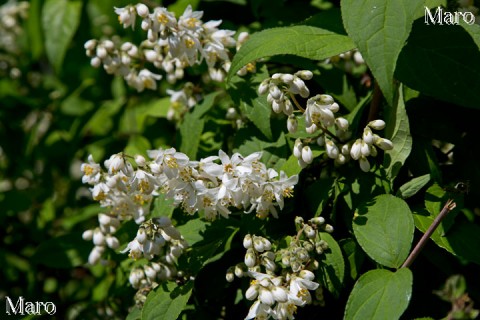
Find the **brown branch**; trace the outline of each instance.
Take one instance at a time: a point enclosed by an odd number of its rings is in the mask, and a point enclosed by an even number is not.
[[[402,268],[407,268],[411,265],[423,248],[430,237],[437,228],[441,222],[446,216],[448,213],[454,209],[456,205],[453,200],[449,199],[439,214],[434,220],[428,229],[424,234],[410,254],[401,267]]]

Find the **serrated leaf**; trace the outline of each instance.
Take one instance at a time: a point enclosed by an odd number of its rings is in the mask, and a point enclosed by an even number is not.
[[[402,199],[406,199],[414,195],[424,187],[430,180],[431,179],[430,174],[427,174],[414,178],[406,183],[400,187],[396,195]]]
[[[398,57],[409,35],[413,21],[415,13],[422,5],[422,1],[412,0],[406,0],[402,1],[392,0],[342,0],[341,5],[342,15],[345,28],[350,36],[353,40],[370,68],[384,95],[387,101],[390,105],[394,104],[395,87],[393,78]]]
[[[354,48],[353,42],[347,36],[324,29],[312,26],[298,25],[298,26],[275,28],[265,30],[251,35],[249,40],[244,44],[234,57],[228,76],[229,80],[241,68],[247,64],[257,59],[277,55],[282,55],[289,54],[315,60],[322,60],[349,50]]]
[[[382,269],[371,270],[360,277],[353,289],[347,302],[344,318],[345,320],[354,319],[366,319],[373,320],[377,319],[381,320],[388,319],[390,320],[399,319],[407,307],[411,298],[413,277],[411,271],[406,268],[402,268],[394,272]]]
[[[338,297],[340,293],[343,283],[345,272],[345,264],[343,258],[342,252],[338,244],[330,234],[323,232],[319,233],[319,239],[326,241],[328,245],[328,249],[324,251],[321,260],[319,268],[321,276],[320,281],[323,287],[328,288],[326,289],[336,297]]]
[[[299,174],[302,169],[298,163],[298,159],[293,155],[290,155],[286,162],[280,167],[280,170],[285,172],[287,175],[288,176]]]
[[[383,166],[385,167],[387,176],[392,183],[401,168],[410,154],[412,147],[412,138],[410,134],[410,129],[408,117],[406,112],[405,105],[403,98],[403,90],[401,86],[398,91],[399,93],[398,99],[395,108],[390,109],[389,117],[387,121],[386,136],[393,144],[393,149],[385,151]]]
[[[208,225],[208,223],[202,220],[198,219],[192,219],[185,224],[177,227],[177,229],[182,235],[189,245],[192,246],[203,239],[203,234]]]
[[[479,100],[480,82],[476,81],[480,75],[480,52],[477,45],[478,39],[474,40],[471,35],[462,26],[452,25],[426,25],[422,18],[415,22],[410,36],[406,45],[399,56],[395,76],[408,86],[430,96],[464,106],[479,109]],[[479,31],[470,31],[476,33]]]
[[[57,73],[59,73],[68,47],[79,25],[81,15],[82,1],[55,0],[47,0],[44,5],[42,13],[42,24],[44,33],[46,54],[50,62],[54,67]]]
[[[176,320],[186,306],[192,292],[193,286],[193,281],[189,281],[185,285],[178,287],[174,284],[170,283],[167,285],[161,286],[157,289],[148,295],[142,310],[141,320],[147,320],[161,319],[166,320]]]
[[[375,197],[372,201],[361,207],[356,212],[356,216],[353,221],[353,228],[354,234],[358,242],[365,252],[375,261],[387,267],[396,268],[400,267],[409,254],[413,238],[414,226],[413,218],[410,210],[405,201],[392,195],[385,194]]]

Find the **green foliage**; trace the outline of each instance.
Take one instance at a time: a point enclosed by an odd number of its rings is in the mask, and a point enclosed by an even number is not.
[[[257,297],[246,299],[246,289],[261,282],[246,266],[244,239],[247,234],[270,240],[277,275],[290,280],[299,275],[284,255],[286,248],[305,238],[307,257],[300,267],[313,272],[318,289],[306,289],[314,304],[296,305],[297,319],[440,319],[472,319],[478,316],[478,266],[480,262],[480,166],[478,161],[480,104],[480,26],[460,21],[458,25],[425,25],[425,7],[462,12],[457,1],[370,0],[274,1],[214,0],[168,1],[168,10],[180,17],[188,6],[205,13],[184,23],[190,27],[200,20],[223,20],[219,28],[235,30],[235,40],[243,30],[251,34],[238,51],[225,40],[227,64],[204,62],[217,53],[198,52],[198,64],[174,63],[178,78],[174,82],[165,68],[169,58],[163,57],[154,63],[141,58],[155,44],[143,42],[147,35],[135,10],[135,28],[124,29],[113,9],[135,4],[127,1],[31,0],[25,13],[15,17],[15,27],[5,29],[6,13],[0,21],[0,196],[2,235],[0,254],[2,289],[0,298],[24,296],[31,300],[52,301],[57,307],[57,319],[244,319]],[[145,184],[121,206],[92,204],[91,186],[83,183],[80,167],[90,153],[99,165],[115,153],[135,168],[152,174],[150,163],[144,164],[136,156],[148,157],[148,150],[174,148],[199,166],[190,174],[182,172],[179,189],[185,194],[198,187],[218,189],[213,200],[201,193],[192,203],[196,207],[221,198],[218,191],[229,183],[231,166],[214,160],[226,174],[218,181],[210,177],[197,180],[205,171],[203,160],[224,150],[229,156],[238,151],[244,159],[253,153],[262,152],[260,160],[266,167],[299,179],[292,189],[277,190],[279,177],[273,177],[265,193],[249,198],[256,190],[246,187],[236,197],[244,201],[244,207],[227,204],[229,218],[206,219],[205,207],[192,214],[165,183],[143,199]],[[135,200],[142,203],[146,221],[169,219],[188,244],[179,257],[165,256],[130,258],[128,244],[136,237],[140,224],[129,218]],[[301,69],[313,72],[303,80],[310,93],[305,96],[291,93],[288,83],[278,85],[285,99],[291,100],[293,110],[272,110],[272,85],[261,95],[258,87],[274,74],[294,74]],[[100,68],[95,70],[97,48],[86,57],[84,44],[90,39],[112,39],[115,46],[129,41],[139,48],[122,62],[127,69],[106,68],[107,57],[100,60]],[[339,104],[335,122],[307,133],[305,112],[309,99],[318,94],[328,94]],[[113,232],[120,245],[102,248],[100,264],[88,264],[93,247],[84,230],[98,231],[102,215],[121,217]],[[384,119],[386,126],[371,132],[392,142],[368,149],[368,168],[360,167],[350,150],[372,120]],[[132,288],[132,270],[145,268],[152,261],[166,264],[170,258],[175,269],[168,281],[157,278],[151,286]],[[455,203],[409,269],[400,267],[450,199]],[[326,136],[342,150],[347,162],[342,165],[317,138]],[[129,70],[149,70],[162,76],[152,87],[148,79],[135,82]],[[292,153],[298,141],[311,148],[311,162],[303,163]],[[283,196],[282,206],[268,207],[264,216],[256,211],[258,202],[278,199]],[[172,92],[179,92],[188,81],[191,97],[172,101]],[[348,120],[350,138],[342,137],[339,116]],[[254,261],[265,271],[266,255],[257,254]],[[287,117],[297,125],[296,133],[287,129]],[[226,271],[238,276],[230,283],[225,280]],[[125,189],[133,193],[140,176]],[[112,190],[118,181],[102,178]],[[313,239],[305,235],[307,226],[316,232]],[[159,1],[146,1],[150,13]],[[211,79],[211,70],[221,72],[219,78]],[[178,163],[170,162],[166,170],[179,168]],[[194,45],[207,45],[209,40],[202,40]],[[301,148],[301,158],[309,151]]]

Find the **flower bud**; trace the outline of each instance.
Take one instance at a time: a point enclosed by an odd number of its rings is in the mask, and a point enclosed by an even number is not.
[[[325,223],[325,218],[321,217],[315,217],[309,220],[316,225],[321,225]]]
[[[247,290],[245,293],[245,298],[247,298],[249,300],[253,300],[257,298],[258,294],[258,285],[251,285]]]
[[[84,47],[87,50],[92,50],[96,47],[97,43],[97,41],[93,39],[92,39],[85,42]]]
[[[376,120],[370,121],[368,124],[368,126],[376,130],[380,130],[384,129],[386,124],[385,123],[383,120],[378,119]]]
[[[363,132],[362,138],[364,142],[370,145],[374,142],[373,135],[373,134],[370,128],[366,126]]]
[[[283,94],[279,88],[277,86],[273,85],[269,85],[269,92],[273,99],[276,100],[280,100],[282,98]]]
[[[97,246],[103,246],[105,243],[105,239],[104,234],[99,230],[101,229],[95,229],[93,233],[93,243]]]
[[[352,159],[357,160],[360,158],[361,154],[361,146],[362,140],[358,138],[352,146],[350,150],[350,154],[352,158]]]
[[[314,123],[312,125],[306,128],[306,132],[309,134],[313,134],[314,133],[318,130],[318,126]]]
[[[362,171],[367,172],[370,170],[370,164],[366,158],[367,157],[362,156],[359,160],[360,167]]]
[[[146,160],[143,156],[139,155],[136,155],[135,157],[135,161],[138,166],[143,167],[146,165]]]
[[[291,133],[295,133],[297,131],[298,123],[298,122],[295,116],[292,115],[291,117],[290,115],[287,121],[287,128],[290,134]]]
[[[256,264],[256,256],[253,250],[254,249],[248,249],[244,259],[244,261],[247,267],[251,268],[255,266]]]
[[[316,141],[319,146],[324,146],[325,144],[325,139],[324,135],[322,135],[318,137]]]
[[[302,70],[297,72],[294,74],[304,80],[309,80],[313,77],[313,73],[311,71],[307,70]]]
[[[232,268],[230,268],[227,270],[226,277],[226,281],[229,282],[233,282],[234,280],[235,275],[234,274],[232,271]]]
[[[303,145],[301,139],[297,138],[294,145],[293,152],[294,156],[299,159],[302,157],[302,151]]]
[[[327,140],[326,143],[326,150],[328,157],[332,159],[336,159],[338,156],[339,152],[338,148],[333,141],[329,140]]]
[[[259,298],[261,302],[265,304],[270,306],[274,304],[275,302],[273,295],[270,290],[265,289],[261,287],[260,286]]]
[[[310,226],[306,226],[304,230],[304,232],[307,238],[312,239],[316,236],[316,233],[314,229]]]
[[[330,110],[334,113],[338,112],[340,108],[338,104],[338,103],[335,102],[333,103],[329,106],[329,110]]]
[[[140,3],[136,5],[136,10],[139,16],[143,18],[147,17],[149,14],[149,10],[147,6],[143,4]]]
[[[237,264],[234,268],[234,274],[239,278],[243,277],[244,273],[244,271],[241,265],[239,264]]]
[[[344,131],[348,130],[348,126],[349,126],[348,120],[342,117],[339,117],[335,119],[335,122],[339,129],[344,130]]]
[[[87,230],[83,232],[82,237],[84,240],[89,241],[93,239],[93,230]]]
[[[304,146],[302,149],[302,155],[301,153],[302,159],[303,161],[308,164],[312,163],[313,159],[313,153],[310,147],[308,146]]]
[[[288,300],[288,294],[287,290],[284,287],[274,286],[271,291],[273,296],[276,301],[281,302],[287,302]]]
[[[380,138],[375,141],[375,145],[382,149],[383,150],[389,150],[393,149],[393,143],[389,140],[384,138]]]
[[[363,141],[362,140],[361,147],[361,153],[363,157],[366,157],[370,155],[370,145],[366,143]]]
[[[315,278],[315,276],[313,272],[308,270],[303,270],[299,272],[299,277],[304,278],[302,279],[313,281]]]
[[[252,247],[252,236],[249,234],[248,234],[244,237],[243,241],[243,245],[245,249],[253,248]]]
[[[111,235],[107,235],[106,238],[106,243],[109,248],[113,249],[117,249],[119,246],[119,242],[117,238]]]
[[[155,279],[156,275],[156,271],[150,266],[146,265],[145,267],[144,265],[144,272],[146,276],[150,279]]]
[[[254,248],[256,251],[261,253],[261,252],[265,251],[265,247],[263,239],[260,237],[254,237],[253,240],[253,244]]]
[[[269,78],[264,80],[260,83],[258,90],[258,93],[261,95],[266,94],[269,88],[269,84],[270,80]]]

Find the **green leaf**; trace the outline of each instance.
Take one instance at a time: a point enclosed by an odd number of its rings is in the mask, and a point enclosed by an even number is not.
[[[189,281],[185,285],[178,287],[173,283],[169,283],[166,285],[161,286],[157,289],[149,294],[142,310],[141,320],[147,320],[161,319],[166,320],[176,320],[182,311],[186,306],[193,289],[193,281]]]
[[[387,101],[390,105],[394,104],[395,87],[393,78],[398,57],[409,35],[413,21],[415,12],[422,6],[422,2],[417,0],[405,0],[401,1],[393,0],[341,0],[342,15],[345,28],[350,36],[358,47],[367,64],[370,68],[384,95]]]
[[[29,52],[33,60],[37,60],[41,55],[43,51],[43,36],[41,30],[41,5],[43,1],[39,0],[31,0],[28,13],[28,18],[26,21],[26,28],[28,35],[29,48]]]
[[[234,149],[234,152],[237,152],[244,156],[247,156],[255,152],[262,151],[262,156],[261,161],[269,168],[278,168],[282,167],[285,162],[285,159],[290,152],[287,147],[285,135],[282,133],[276,142],[269,142],[263,141],[254,136],[250,137],[250,139],[246,141],[236,149]]]
[[[298,26],[275,28],[265,30],[253,34],[248,41],[244,44],[234,57],[228,75],[229,81],[238,70],[247,64],[255,60],[266,57],[289,54],[315,60],[322,60],[349,50],[354,48],[353,42],[347,36],[333,32],[329,30],[307,25],[298,25]]]
[[[176,227],[177,229],[188,243],[191,246],[204,239],[203,235],[202,235],[205,231],[209,223],[199,219],[190,219],[186,224]]]
[[[291,176],[300,173],[302,169],[298,163],[298,159],[292,154],[293,155],[290,155],[286,162],[280,167],[280,170],[285,172],[288,175],[286,176]]]
[[[396,195],[398,197],[403,198],[401,199],[406,199],[414,195],[424,187],[430,180],[431,179],[430,174],[427,174],[414,178],[406,183],[400,187]]]
[[[55,0],[47,0],[44,5],[42,15],[42,23],[45,40],[45,47],[47,56],[50,62],[54,67],[57,73],[59,73],[67,50],[74,35],[79,25],[81,15],[82,1]]]
[[[479,109],[479,101],[480,83],[478,79],[480,75],[480,52],[477,45],[479,41],[477,36],[473,40],[471,35],[462,26],[450,25],[426,25],[422,18],[415,22],[407,44],[403,49],[399,57],[395,76],[409,87],[436,98],[464,106]],[[474,30],[472,25],[470,32],[478,34],[478,29]]]
[[[353,228],[354,234],[358,242],[365,252],[375,261],[387,267],[396,268],[400,267],[409,254],[413,238],[414,226],[413,218],[410,210],[405,201],[392,195],[385,195],[376,196],[373,200],[357,210],[353,223]]]
[[[180,127],[180,134],[181,138],[180,151],[186,154],[191,160],[196,158],[201,138],[205,123],[205,119],[202,119],[203,115],[209,111],[214,105],[216,96],[220,93],[219,92],[215,92],[205,96],[203,101],[198,105],[194,107],[192,112],[186,114]]]
[[[351,280],[356,280],[359,274],[360,270],[365,258],[365,256],[359,246],[354,239],[348,238],[340,240],[340,245],[344,253],[345,253],[347,270],[346,273],[350,275]]]
[[[155,198],[154,205],[154,207],[152,211],[151,216],[152,218],[163,217],[161,216],[171,217],[172,214],[175,208],[173,202],[174,204],[174,199],[168,199],[165,194],[161,193]]]
[[[399,319],[407,307],[411,298],[413,277],[411,271],[405,267],[394,272],[380,269],[372,270],[361,276],[355,285],[351,293],[347,302],[344,318],[345,320],[354,319],[366,319],[373,320],[377,319],[381,320],[386,319],[392,320]]]
[[[320,274],[320,281],[323,287],[327,288],[335,297],[339,296],[343,283],[345,272],[345,264],[343,258],[342,252],[338,244],[330,234],[323,232],[319,233],[320,240],[326,241],[328,245],[328,249],[324,251],[324,253],[322,256],[319,268]]]
[[[437,228],[432,234],[431,239],[440,247],[455,255],[462,259],[473,262],[480,265],[480,252],[478,249],[478,243],[480,243],[480,226],[466,221],[461,221],[453,225],[447,233],[444,232],[442,227]],[[434,215],[430,214],[425,210],[415,211],[413,217],[414,217],[415,225],[421,232],[425,232],[431,225],[435,217]]]
[[[91,244],[83,240],[80,232],[73,232],[62,236],[50,239],[41,243],[33,255],[31,260],[36,263],[44,265],[53,268],[73,268],[82,265],[87,259],[91,248]]]
[[[82,135],[88,134],[101,136],[105,136],[113,127],[114,123],[112,119],[120,110],[123,104],[122,100],[109,100],[102,103],[98,109],[86,124],[82,130]]]
[[[305,189],[305,194],[308,202],[307,203],[308,208],[313,212],[315,216],[319,216],[322,212],[329,199],[333,192],[335,179],[330,177],[325,178],[320,178]]]
[[[126,153],[133,156],[138,154],[142,155],[146,155],[146,151],[152,148],[149,140],[146,138],[142,136],[138,135],[132,135],[129,139],[128,143],[125,149],[125,153]]]
[[[394,179],[410,154],[412,147],[412,138],[410,134],[410,130],[408,116],[406,112],[403,96],[403,90],[400,86],[398,100],[395,108],[390,109],[390,113],[387,121],[386,137],[392,141],[393,145],[393,149],[385,151],[384,161],[383,165],[386,169],[386,174],[392,183]]]

